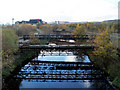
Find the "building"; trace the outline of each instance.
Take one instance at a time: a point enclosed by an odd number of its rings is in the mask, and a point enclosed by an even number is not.
[[[28,21],[18,21],[14,23],[17,24],[23,24],[21,23],[28,24],[33,24],[31,25],[38,23],[42,24],[46,24],[46,21],[45,23],[41,20],[43,19],[31,19]]]
[[[55,24],[69,24],[69,22],[65,21],[55,21]]]
[[[65,21],[56,21],[48,23],[52,25],[63,24],[69,24],[71,22]]]

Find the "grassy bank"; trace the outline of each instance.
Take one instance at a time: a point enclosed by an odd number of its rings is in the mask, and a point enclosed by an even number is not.
[[[109,77],[113,85],[119,88],[120,88],[120,67],[119,63],[118,63],[114,60],[110,58],[108,58],[104,59],[99,56],[92,55],[90,52],[88,55],[91,61],[95,63],[94,64],[102,69],[109,74]]]

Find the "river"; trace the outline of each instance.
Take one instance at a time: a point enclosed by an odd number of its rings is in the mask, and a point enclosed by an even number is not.
[[[41,61],[55,62],[59,62],[74,63],[74,62],[81,63],[79,62],[86,63],[91,63],[91,62],[87,55],[82,53],[80,54],[79,55],[74,52],[64,51],[59,51],[61,52],[56,51],[51,53],[52,52],[43,52],[41,51],[37,57],[33,59],[21,68],[14,77],[17,77],[16,81],[17,80],[22,82],[19,83],[19,89],[22,90],[24,88],[103,88],[105,89],[110,88],[110,85],[106,82],[105,77],[99,79],[99,75],[97,77],[98,79],[96,80],[93,79],[89,80],[86,79],[80,80],[79,77],[86,78],[90,77],[84,75],[90,74],[91,70],[89,69],[83,70],[85,69],[78,68],[78,70],[77,70],[74,68],[73,67],[75,67],[75,64],[73,66],[69,65],[68,67],[69,67],[68,69],[65,69],[65,63],[63,66],[64,68],[61,67],[62,64],[58,64],[42,63]],[[93,73],[91,74],[94,74],[89,76],[91,77],[95,77],[94,75],[98,74],[98,73],[101,74],[101,71],[97,70],[92,70]],[[55,69],[59,66],[60,66],[59,69]],[[21,76],[22,78],[19,80],[19,79]],[[46,79],[44,78],[49,78],[51,79]],[[76,79],[74,81],[74,78],[78,78]],[[54,69],[49,69],[52,68],[53,68],[54,66]],[[43,73],[46,73],[44,76]],[[37,62],[36,64],[33,62]],[[70,68],[71,66],[72,68],[71,70]],[[61,79],[59,78],[63,78],[63,80]],[[77,74],[76,75],[75,73],[77,72]],[[78,74],[81,74],[79,75],[81,76],[77,75]],[[82,65],[85,66],[87,65]],[[58,79],[53,79],[56,78]],[[92,64],[91,66],[93,66]]]

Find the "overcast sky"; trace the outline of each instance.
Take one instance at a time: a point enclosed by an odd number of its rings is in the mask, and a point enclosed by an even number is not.
[[[12,17],[13,19],[14,17],[15,21],[19,21],[33,19],[42,19],[42,20],[47,22],[58,21],[68,21],[73,22],[90,21],[100,21],[113,19],[117,19],[118,17],[118,4],[119,0],[0,0],[0,7],[1,11],[0,16],[0,24],[5,23],[3,24],[10,23],[11,25],[12,21]]]

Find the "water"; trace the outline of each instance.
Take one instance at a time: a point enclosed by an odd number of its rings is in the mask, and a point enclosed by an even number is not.
[[[101,76],[99,75],[93,76],[96,74],[101,74],[103,73],[99,70],[92,70],[93,75],[88,76],[86,75],[91,73],[91,70],[85,70],[81,68],[78,68],[78,70],[72,67],[74,67],[76,67],[75,63],[73,66],[72,65],[71,63],[66,69],[66,64],[53,64],[43,63],[39,62],[40,61],[48,61],[65,62],[67,63],[72,62],[76,62],[91,63],[87,55],[74,55],[73,52],[40,52],[39,56],[34,59],[23,67],[21,69],[18,73],[17,77],[23,77],[26,79],[22,79],[22,80],[19,86],[19,89],[28,88],[110,88],[110,87],[106,82],[103,77],[103,79],[100,79],[102,78],[95,80],[87,80],[86,78],[93,78],[93,79],[97,77],[98,78]],[[79,67],[84,66],[89,66],[87,65],[84,65],[78,64]],[[20,75],[21,71],[25,73],[26,74]],[[81,78],[85,78],[86,80],[78,80]],[[35,64],[34,62],[38,62],[40,63],[37,63]],[[63,78],[65,80],[63,80],[59,78]],[[94,65],[89,65],[90,66],[92,67]],[[51,78],[49,79],[44,79],[46,78]],[[70,66],[71,67],[73,68],[71,70]],[[57,78],[57,80],[53,79],[56,78]],[[72,80],[69,80],[70,78]],[[68,77],[69,79],[67,79]],[[75,78],[77,79],[74,79]]]
[[[23,80],[20,86],[20,89],[25,88],[103,88],[106,87],[103,85],[105,85],[105,83],[97,82],[91,82],[87,80],[86,79],[83,83],[83,81],[77,82],[28,82],[25,80]],[[100,85],[101,83],[102,85]],[[101,87],[103,86],[104,86],[104,87]]]

